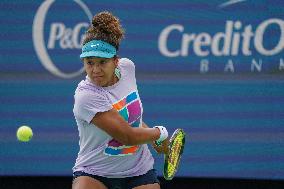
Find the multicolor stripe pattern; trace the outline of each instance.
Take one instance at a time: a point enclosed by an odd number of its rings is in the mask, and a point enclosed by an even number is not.
[[[115,108],[125,120],[126,121],[133,127],[139,127],[141,123],[142,113],[142,105],[137,91],[131,93],[122,99],[117,102],[113,104],[113,108]],[[118,156],[131,155],[135,153],[138,150],[139,146],[126,146],[122,144],[114,139],[110,140],[106,149],[105,150],[105,154],[113,156]]]

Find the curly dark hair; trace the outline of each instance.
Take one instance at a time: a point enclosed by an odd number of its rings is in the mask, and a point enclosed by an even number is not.
[[[95,40],[101,40],[108,43],[112,45],[118,50],[120,45],[121,40],[124,38],[124,30],[121,25],[119,19],[111,13],[107,11],[103,11],[103,12],[98,13],[94,16],[92,20],[92,24],[88,29],[86,33],[83,41],[83,45],[90,41]]]

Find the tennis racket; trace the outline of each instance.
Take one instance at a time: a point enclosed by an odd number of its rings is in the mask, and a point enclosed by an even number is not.
[[[164,172],[163,170],[164,178],[167,180],[172,180],[176,173],[179,166],[179,164],[184,147],[185,143],[185,132],[181,129],[176,129],[172,136],[171,137],[169,143],[169,149],[167,154],[165,154],[164,165]]]

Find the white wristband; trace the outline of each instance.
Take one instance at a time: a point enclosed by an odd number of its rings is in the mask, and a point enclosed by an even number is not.
[[[160,135],[159,139],[158,139],[154,142],[158,145],[159,145],[165,140],[168,138],[168,132],[166,128],[162,126],[156,126],[153,128],[158,128],[160,131]]]

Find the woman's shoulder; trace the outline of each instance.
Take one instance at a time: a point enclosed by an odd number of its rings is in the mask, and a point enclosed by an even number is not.
[[[121,66],[130,67],[135,67],[134,62],[131,60],[127,58],[121,58],[119,59],[119,63]]]
[[[120,58],[119,61],[119,67],[123,69],[124,70],[126,70],[126,72],[130,72],[135,73],[135,65],[133,61],[127,58]]]
[[[107,96],[105,91],[96,86],[89,83],[85,80],[84,80],[79,83],[75,92],[74,99],[74,105],[73,112],[76,118],[86,121],[90,123],[92,119],[97,112],[103,112],[111,109],[112,108],[112,104],[110,102],[108,97]]]

